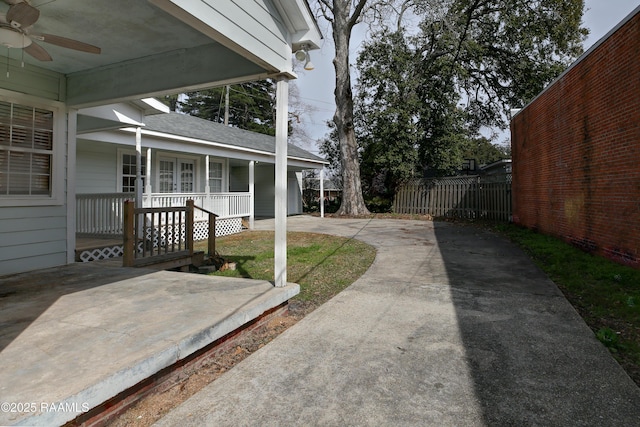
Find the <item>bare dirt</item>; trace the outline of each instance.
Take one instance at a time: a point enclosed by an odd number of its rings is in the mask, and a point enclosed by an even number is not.
[[[144,427],[151,425],[193,395],[231,369],[238,363],[267,344],[276,337],[316,308],[314,304],[290,300],[288,313],[282,316],[274,317],[265,325],[247,333],[241,337],[234,347],[216,356],[206,360],[200,368],[185,379],[166,390],[148,395],[107,425],[111,427],[137,426]]]

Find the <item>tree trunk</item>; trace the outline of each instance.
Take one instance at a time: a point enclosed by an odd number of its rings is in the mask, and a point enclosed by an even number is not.
[[[361,183],[357,144],[355,135],[354,124],[353,99],[350,76],[349,53],[349,45],[352,28],[350,23],[351,1],[333,1],[333,36],[336,50],[333,62],[336,74],[336,84],[335,93],[336,110],[334,117],[341,155],[343,182],[343,193],[341,206],[337,212],[338,215],[360,216],[370,214],[364,202]]]

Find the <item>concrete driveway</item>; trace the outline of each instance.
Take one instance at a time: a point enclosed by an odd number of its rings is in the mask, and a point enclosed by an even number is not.
[[[375,246],[378,251],[374,264],[358,281],[160,420],[157,425],[170,426],[360,425],[481,426],[487,425],[596,426],[640,426],[640,391],[597,339],[553,283],[516,247],[502,238],[476,228],[445,223],[395,220],[323,219],[302,216],[289,218],[289,229],[354,237]],[[273,222],[259,222],[260,228],[271,228]]]

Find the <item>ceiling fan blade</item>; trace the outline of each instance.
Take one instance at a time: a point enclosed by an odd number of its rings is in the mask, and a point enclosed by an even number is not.
[[[75,40],[59,36],[48,34],[30,34],[32,37],[44,42],[66,48],[84,52],[88,53],[101,54],[101,48],[85,43]]]
[[[34,42],[31,43],[31,44],[23,49],[26,53],[30,55],[36,59],[44,62],[48,61],[52,61],[52,58],[44,48]]]
[[[21,2],[12,5],[9,9],[6,14],[6,18],[8,22],[12,23],[17,23],[17,26],[23,28],[28,27],[32,25],[39,19],[40,11],[34,7],[25,2]]]

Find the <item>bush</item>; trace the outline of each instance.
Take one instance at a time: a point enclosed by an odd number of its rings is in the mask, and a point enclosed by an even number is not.
[[[375,213],[388,213],[392,212],[393,200],[385,198],[378,196],[376,196],[371,198],[365,199],[365,203],[370,212]]]

